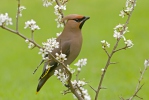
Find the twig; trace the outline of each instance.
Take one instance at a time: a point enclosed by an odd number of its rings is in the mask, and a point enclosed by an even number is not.
[[[121,96],[118,97],[122,100],[126,100]]]
[[[92,86],[88,84],[92,90],[96,93],[96,91]]]
[[[50,52],[49,54],[52,58],[54,60],[63,66],[64,69],[65,67],[66,72],[69,74],[68,83],[69,86],[71,91],[78,99],[79,100],[83,100],[83,98],[78,94],[76,90],[73,86],[71,80],[72,76],[71,72],[67,69],[67,67],[63,62],[59,62]]]
[[[103,48],[103,49],[106,53],[108,57],[110,56],[107,50],[105,49],[107,48]]]
[[[141,80],[142,82],[143,76],[144,74],[147,69],[147,67],[145,67],[143,71],[142,70],[141,75],[138,81],[138,84],[137,84],[134,94],[127,100],[131,100],[135,97],[138,97],[137,94],[141,89],[142,88],[144,84],[140,86]],[[140,98],[140,97],[139,96],[139,98]]]
[[[27,40],[35,45],[36,47],[41,48],[42,48],[40,45],[33,41],[34,40],[29,39],[19,32],[4,26],[1,26],[2,28],[8,31],[17,35],[26,40]]]
[[[98,87],[96,92],[95,99],[96,100],[98,99],[99,92],[100,92],[103,80],[109,65],[110,65],[111,58],[113,55],[116,49],[121,38],[118,38],[115,45],[114,46],[111,53],[110,53],[106,64],[104,68],[104,70],[101,75],[101,76]],[[130,12],[126,21],[124,25],[124,28],[121,32],[122,35],[123,33],[124,32],[126,27],[128,24],[130,20],[130,18],[132,14],[132,13],[134,10],[134,5],[136,1],[137,0],[134,0],[133,8],[131,12]]]
[[[60,9],[59,10],[60,15],[61,13],[62,19],[64,16],[63,11]],[[60,6],[61,6],[60,2],[58,1],[60,0],[55,0],[57,5]],[[61,22],[64,24],[65,27],[65,21]],[[69,2],[67,0],[63,3]]]
[[[40,66],[44,61],[43,59],[38,66],[36,68],[33,73],[34,75],[35,73]]]
[[[34,41],[34,31],[31,31],[31,40]]]
[[[20,9],[19,11],[20,5],[20,0],[18,0],[18,7],[16,17],[16,31],[18,31],[18,27],[19,17]]]
[[[127,48],[127,46],[124,47],[116,50],[115,49],[114,53],[119,52],[117,51],[123,50]]]

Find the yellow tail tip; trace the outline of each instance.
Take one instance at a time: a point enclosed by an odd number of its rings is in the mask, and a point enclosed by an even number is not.
[[[38,94],[38,92],[35,93]]]

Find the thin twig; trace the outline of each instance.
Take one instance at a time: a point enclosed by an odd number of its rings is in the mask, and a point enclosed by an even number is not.
[[[104,70],[101,75],[101,76],[98,87],[96,92],[95,99],[96,100],[98,99],[99,92],[100,92],[103,80],[106,73],[109,65],[110,65],[111,58],[113,55],[116,49],[121,38],[118,38],[115,45],[114,46],[111,53],[110,53],[106,64],[104,68]],[[126,27],[128,24],[130,20],[130,18],[132,14],[132,13],[134,10],[134,6],[133,4],[133,9],[132,10],[128,16],[128,17],[124,25],[124,28],[121,32],[122,35],[123,33],[124,32]],[[137,0],[134,0],[134,5],[136,1]]]
[[[127,46],[124,47],[116,50],[113,52],[115,53],[121,50],[126,50]]]
[[[34,41],[34,31],[31,31],[31,40]]]
[[[40,66],[44,61],[43,59],[38,66],[36,68],[33,73],[34,75],[35,73]]]
[[[107,48],[103,48],[103,49],[106,53],[108,57],[110,56],[107,50],[105,49]]]
[[[19,36],[25,40],[27,40],[35,45],[36,47],[41,48],[42,48],[40,45],[33,41],[34,40],[29,39],[19,32],[4,26],[1,26],[2,28],[6,30]]]
[[[143,76],[144,74],[147,69],[146,66],[143,71],[142,70],[141,75],[138,81],[138,84],[137,84],[134,94],[127,100],[132,100],[135,96],[138,97],[137,94],[141,89],[144,84],[140,86],[141,80],[142,82]],[[140,98],[140,97],[139,96],[139,98]]]
[[[88,84],[92,90],[96,93],[96,91],[92,86]]]
[[[19,17],[20,9],[19,11],[20,5],[20,0],[18,0],[18,4],[16,17],[16,31],[18,31],[18,25],[19,27],[18,23],[19,21]]]

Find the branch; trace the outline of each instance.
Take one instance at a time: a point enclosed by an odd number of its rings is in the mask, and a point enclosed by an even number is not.
[[[108,57],[110,56],[107,50],[105,49],[107,48],[103,48],[103,49],[106,53]]]
[[[127,46],[124,47],[116,50],[115,49],[114,53],[117,52],[121,50],[126,50],[127,48]]]
[[[72,76],[71,72],[67,69],[67,67],[63,62],[59,62],[50,52],[49,54],[52,58],[53,60],[59,63],[63,66],[64,69],[65,67],[66,72],[69,74],[68,83],[69,86],[71,91],[78,99],[79,100],[83,100],[83,99],[77,92],[76,90],[75,92],[75,89],[72,84],[71,80]]]
[[[18,31],[18,26],[19,16],[20,10],[19,12],[20,4],[20,0],[18,0],[18,6],[16,18],[16,31]]]
[[[141,75],[138,81],[138,84],[137,84],[134,94],[127,100],[131,100],[135,97],[138,97],[137,95],[139,91],[140,91],[144,84],[140,86],[141,80],[142,82],[143,76],[144,74],[147,69],[147,67],[145,67],[143,71],[139,71],[141,72]],[[139,98],[140,98],[141,97],[139,97]]]
[[[61,13],[62,19],[64,16],[63,11],[60,9],[59,10],[60,15]],[[59,0],[55,0],[57,5],[60,6],[61,6],[61,2],[60,4]],[[69,1],[67,0],[62,4],[64,4]],[[62,22],[64,25],[65,27],[65,22],[64,21]]]
[[[102,83],[107,70],[110,64],[111,60],[112,57],[115,52],[115,49],[117,51],[116,49],[121,38],[118,38],[115,45],[114,46],[111,53],[109,54],[107,62],[104,68],[104,70],[101,75],[101,76],[98,87],[96,92],[95,99],[95,100],[99,99],[98,98],[99,93],[102,88],[100,87],[102,87]],[[126,21],[124,25],[124,28],[121,32],[122,35],[123,33],[124,32],[126,27],[128,24],[130,20],[130,18],[132,15],[133,10],[134,12],[134,7],[136,0],[134,0],[133,8],[132,11],[131,10]],[[118,52],[120,50],[122,49],[118,49]]]
[[[25,40],[27,40],[35,45],[36,47],[41,48],[43,48],[41,46],[32,40],[26,37],[22,34],[19,32],[9,28],[5,26],[1,26],[2,28],[6,30],[19,36]]]

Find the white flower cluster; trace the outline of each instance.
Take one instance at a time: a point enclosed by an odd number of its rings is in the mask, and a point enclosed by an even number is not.
[[[136,6],[136,4],[135,0],[126,0],[126,4],[125,9],[121,10],[123,11],[120,11],[119,17],[120,15],[123,19],[125,17],[123,16],[129,15],[130,11],[131,11],[133,10],[133,6]]]
[[[8,13],[4,13],[6,14],[0,14],[0,26],[7,25],[12,25],[13,24],[12,21],[12,17],[11,19],[8,15]]]
[[[41,48],[38,54],[41,54],[43,58],[44,59],[45,59],[45,55],[49,53],[50,52],[52,52],[55,48],[59,48],[59,42],[56,41],[56,38],[50,38],[52,39],[47,39],[47,42],[43,42],[42,45],[43,43],[43,48]]]
[[[144,65],[146,69],[149,65],[149,59],[147,59],[144,61]]]
[[[62,16],[60,12],[62,11],[60,10],[66,10],[66,6],[65,2],[66,4],[65,0],[60,0],[61,5],[60,3],[60,5],[55,5],[54,9],[56,10],[54,12],[57,17],[55,20],[57,23],[57,28],[63,27],[64,26],[62,20]]]
[[[18,12],[20,17],[22,17],[22,11],[26,9],[24,6],[20,6],[19,8],[19,12]]]
[[[122,38],[124,39],[124,42],[128,48],[134,47],[132,46],[134,45],[131,40],[126,40],[125,36],[123,35],[127,32],[129,32],[128,29],[128,27],[125,27],[124,24],[121,24],[117,25],[114,29],[114,33],[113,37],[117,39]]]
[[[73,64],[78,67],[77,69],[79,73],[81,70],[81,68],[87,64],[87,59],[85,57],[84,59],[80,59],[77,63]]]
[[[105,40],[103,40],[101,41],[102,47],[103,49],[107,47],[110,48],[110,44]]]
[[[62,53],[58,54],[59,53],[54,54],[56,55],[56,59],[60,62],[65,62],[63,61],[67,60],[66,55]]]
[[[80,80],[78,81],[75,80],[73,81],[72,82],[73,87],[77,89],[77,90],[76,90],[81,97],[83,97],[83,100],[91,100],[91,98],[89,94],[88,93],[87,89],[84,89],[83,86],[85,86],[87,83],[83,81]],[[76,98],[75,95],[74,98]],[[80,89],[78,89],[78,88],[79,88]]]
[[[64,73],[61,69],[57,69],[59,70],[55,70],[54,75],[58,77],[57,78],[63,83],[64,86],[66,84],[69,77],[68,75]]]
[[[52,1],[46,0],[41,0],[43,1],[43,5],[44,7],[48,7],[52,5],[55,1],[56,0],[50,0]]]
[[[28,42],[30,41],[26,39],[25,42],[28,43],[28,48],[30,49],[34,47],[35,46],[32,42]]]
[[[38,30],[40,29],[38,25],[36,25],[36,22],[32,19],[29,21],[25,22],[25,27],[23,28],[27,29],[25,28],[29,28],[33,31]]]
[[[124,40],[124,42],[128,48],[134,47],[132,46],[134,45],[131,40]]]
[[[120,37],[124,37],[123,36],[126,32],[130,32],[128,31],[128,27],[124,27],[124,24],[121,24],[117,25],[114,29],[114,33],[113,37],[117,39],[122,38]]]

